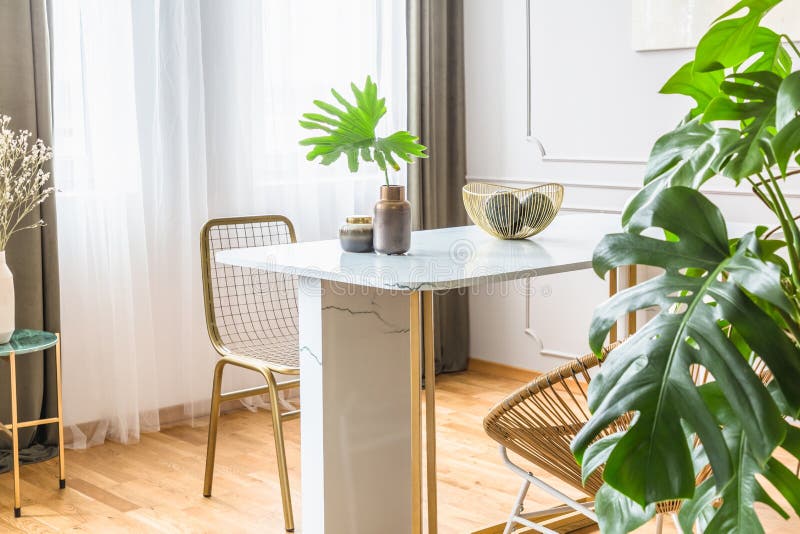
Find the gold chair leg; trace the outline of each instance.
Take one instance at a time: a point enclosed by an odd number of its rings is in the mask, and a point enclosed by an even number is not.
[[[11,404],[12,445],[13,455],[14,502],[14,514],[17,518],[21,516],[20,477],[19,454],[18,418],[17,397],[17,387],[16,368],[15,353],[11,352],[9,356],[10,376]]]
[[[56,333],[57,341],[55,349],[57,389],[57,411],[58,419],[59,453],[59,485],[60,489],[66,488],[65,454],[64,440],[63,419],[62,388],[61,350],[60,339],[60,335]]]
[[[420,292],[411,292],[410,297],[410,391],[411,397],[410,402],[411,412],[410,416],[411,424],[411,480],[412,534],[422,534],[422,489],[421,460],[421,427],[420,404],[421,376],[421,323]]]
[[[272,371],[264,371],[263,374],[268,383],[273,424],[273,429],[281,490],[285,525],[285,530],[289,532],[294,532],[294,525],[289,482],[281,415],[278,394],[278,388]]]
[[[217,363],[214,371],[211,408],[208,437],[206,461],[203,497],[210,497],[212,487],[217,435],[220,407],[221,385],[223,370],[227,362],[221,358]]]

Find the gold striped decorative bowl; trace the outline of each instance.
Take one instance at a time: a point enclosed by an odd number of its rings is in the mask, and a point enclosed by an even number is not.
[[[534,235],[545,229],[552,221],[561,207],[563,196],[563,185],[552,183],[521,189],[481,182],[472,182],[463,187],[463,200],[465,208],[472,222],[491,235],[501,239],[523,239]]]

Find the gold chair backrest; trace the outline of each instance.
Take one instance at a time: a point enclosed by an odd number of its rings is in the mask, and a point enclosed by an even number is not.
[[[257,346],[266,342],[280,342],[296,338],[298,332],[297,321],[297,276],[217,263],[214,258],[218,252],[236,248],[257,247],[297,242],[292,222],[285,217],[276,215],[259,216],[212,219],[205,224],[201,233],[201,259],[206,319],[209,335],[216,349],[221,352],[236,346]]]

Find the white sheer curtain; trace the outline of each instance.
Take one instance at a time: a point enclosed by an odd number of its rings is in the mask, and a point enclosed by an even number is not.
[[[199,265],[199,228],[210,217],[279,212],[293,219],[300,240],[334,237],[345,215],[370,212],[382,176],[376,171],[350,174],[343,161],[329,169],[304,160],[305,151],[296,142],[307,134],[296,123],[302,112],[311,111],[313,98],[328,98],[331,86],[349,92],[349,82],[362,83],[368,73],[376,80],[390,110],[383,126],[386,130],[406,127],[405,2],[388,0],[237,0],[55,0],[54,5],[54,115],[62,305],[65,418],[72,431],[74,447],[86,447],[108,438],[124,442],[136,440],[142,431],[158,430],[164,416],[190,417],[206,415],[214,356],[205,332]],[[227,387],[258,383],[257,377],[230,374]]]

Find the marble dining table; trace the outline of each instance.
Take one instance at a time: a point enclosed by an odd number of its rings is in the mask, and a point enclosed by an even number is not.
[[[590,213],[563,213],[541,233],[525,240],[505,241],[490,236],[474,226],[412,232],[411,250],[402,257],[342,252],[337,239],[230,250],[216,253],[216,262],[298,276],[299,355],[300,359],[302,531],[315,534],[372,534],[377,532],[418,533],[423,532],[423,502],[427,501],[427,532],[437,532],[434,349],[433,294],[460,288],[591,268],[593,249],[605,234],[619,231],[619,215]],[[425,369],[425,446],[424,450],[421,404],[421,372]]]

